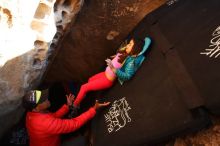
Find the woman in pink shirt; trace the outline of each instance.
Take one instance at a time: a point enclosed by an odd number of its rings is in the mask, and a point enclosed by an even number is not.
[[[88,82],[82,85],[78,94],[74,102],[74,106],[78,106],[85,96],[87,92],[91,91],[95,91],[110,88],[113,84],[114,82],[117,77],[116,75],[109,66],[106,67],[105,71],[99,73],[89,78]],[[119,69],[122,67],[123,63],[126,58],[132,51],[134,45],[134,41],[132,38],[129,43],[124,47],[120,49],[119,50],[116,55],[114,55],[112,60],[108,59],[104,60],[107,62],[107,66],[110,63],[114,66],[115,69]]]

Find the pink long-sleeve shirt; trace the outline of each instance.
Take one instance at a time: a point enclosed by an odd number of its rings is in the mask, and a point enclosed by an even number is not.
[[[117,53],[115,57],[112,59],[112,63],[115,69],[119,69],[123,66],[122,65],[119,61],[118,63],[119,57],[121,54],[119,53]],[[108,73],[108,76],[112,78],[116,78],[116,74],[113,72],[109,66],[107,66],[105,72],[107,75]]]

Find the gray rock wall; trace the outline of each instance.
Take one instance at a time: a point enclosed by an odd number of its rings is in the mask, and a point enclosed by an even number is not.
[[[25,92],[38,86],[41,81],[42,76],[46,69],[48,63],[54,54],[56,54],[56,47],[61,39],[65,34],[68,27],[73,21],[83,4],[83,0],[40,0],[32,1],[21,0],[17,1],[0,1],[0,28],[1,32],[0,37],[0,124],[2,125],[0,131],[0,137],[13,125],[19,120],[24,110],[21,105],[21,99]]]

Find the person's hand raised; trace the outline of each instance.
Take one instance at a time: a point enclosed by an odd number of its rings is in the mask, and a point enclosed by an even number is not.
[[[108,58],[105,60],[108,66],[111,64],[112,64],[111,59]]]
[[[67,103],[68,106],[72,106],[73,104],[73,103],[75,96],[72,94],[68,94],[70,95],[66,95]]]
[[[96,109],[95,110],[101,109],[100,108],[108,106],[110,103],[110,102],[99,103],[99,101],[97,99],[94,106],[92,106]]]
[[[112,71],[115,72],[116,70],[112,63],[112,60],[108,59],[105,60],[107,64],[107,66],[109,66]]]

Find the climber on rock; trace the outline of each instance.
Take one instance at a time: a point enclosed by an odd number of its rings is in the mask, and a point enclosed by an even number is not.
[[[82,85],[78,94],[74,102],[74,106],[77,108],[85,96],[87,92],[91,91],[95,91],[109,88],[113,85],[117,77],[120,83],[123,84],[123,82],[128,80],[132,78],[135,73],[141,65],[145,58],[144,54],[149,47],[150,43],[151,45],[151,40],[148,36],[147,38],[146,36],[145,41],[135,39],[135,38],[130,39],[128,44],[121,46],[115,55],[111,57],[113,59],[106,59],[107,65],[105,71],[99,73],[89,78],[88,82]]]

